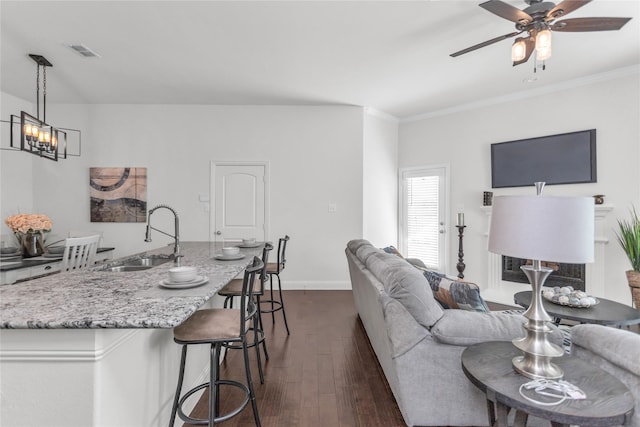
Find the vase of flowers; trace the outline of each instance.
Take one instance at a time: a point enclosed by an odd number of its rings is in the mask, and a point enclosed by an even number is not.
[[[42,255],[44,252],[44,233],[51,231],[53,223],[45,214],[19,214],[10,216],[4,221],[7,225],[14,233],[20,245],[23,257],[28,258]]]

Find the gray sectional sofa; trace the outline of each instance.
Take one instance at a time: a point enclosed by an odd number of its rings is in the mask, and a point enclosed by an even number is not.
[[[372,346],[404,418],[407,426],[477,426],[488,425],[486,398],[465,376],[461,368],[461,355],[467,345],[487,341],[508,341],[524,335],[522,325],[526,320],[523,316],[499,312],[485,313],[455,309],[444,310],[434,298],[431,288],[421,272],[402,258],[375,248],[367,240],[354,240],[347,243],[346,253],[356,307]],[[562,338],[558,334],[556,343]]]
[[[349,268],[355,305],[372,346],[407,425],[412,426],[480,426],[489,424],[485,397],[465,376],[461,368],[461,355],[466,346],[485,341],[508,341],[525,335],[521,325],[527,320],[519,314],[500,312],[479,312],[456,309],[444,309],[434,298],[430,274],[425,274],[397,255],[375,248],[367,240],[351,240],[345,250]],[[633,332],[596,325],[578,325],[571,328],[571,353],[602,368],[621,380],[630,390],[636,402],[636,412],[630,420],[630,427],[640,427],[640,335]],[[547,421],[529,417],[528,426],[550,425]],[[550,339],[558,345],[562,345],[563,335],[556,329]],[[467,305],[467,310],[479,306],[475,303]]]

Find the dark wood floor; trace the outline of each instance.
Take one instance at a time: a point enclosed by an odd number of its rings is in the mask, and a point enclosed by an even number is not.
[[[264,317],[270,358],[265,364],[265,384],[260,384],[254,358],[251,363],[262,426],[328,426],[405,427],[399,410],[375,357],[356,312],[351,291],[285,291],[285,300],[291,335],[287,337],[280,311],[276,313],[276,322],[273,326],[270,315]],[[221,377],[243,379],[242,351],[230,351],[222,365]],[[238,416],[224,423],[225,427],[255,425],[252,412],[249,406]],[[205,418],[208,410],[205,394],[191,415]],[[221,403],[223,408],[237,402],[237,393],[223,388],[225,395]],[[250,353],[253,359],[255,352],[251,349]]]

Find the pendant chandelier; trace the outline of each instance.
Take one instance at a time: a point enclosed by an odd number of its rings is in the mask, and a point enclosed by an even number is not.
[[[67,143],[68,131],[81,132],[77,130],[55,127],[46,122],[47,71],[47,67],[53,66],[44,56],[33,54],[28,54],[36,63],[37,67],[36,78],[36,117],[22,110],[19,116],[11,115],[11,146],[27,152],[55,161],[60,158],[67,159]],[[15,143],[16,129],[20,125],[20,144]],[[40,115],[42,104],[42,117]]]

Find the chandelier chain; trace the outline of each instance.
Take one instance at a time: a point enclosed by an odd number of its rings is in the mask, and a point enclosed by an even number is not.
[[[47,87],[46,70],[46,66],[43,66],[43,121],[46,122],[46,103]]]
[[[36,99],[37,108],[36,113],[37,111],[37,117],[39,120],[40,106],[40,68],[41,67],[37,66],[36,83],[36,89],[37,101]]]

